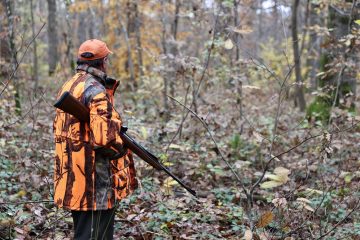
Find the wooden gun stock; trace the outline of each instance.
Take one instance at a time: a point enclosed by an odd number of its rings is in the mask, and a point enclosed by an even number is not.
[[[74,97],[67,91],[61,95],[61,96],[58,101],[54,104],[54,108],[55,107],[62,110],[67,113],[74,116],[75,117],[79,120],[83,122],[89,122],[90,118],[90,116],[89,109],[83,104]]]
[[[157,157],[155,156],[139,144],[130,136],[126,132],[128,127],[121,127],[120,135],[123,141],[125,147],[131,150],[135,154],[154,168],[158,170],[163,170],[171,177],[176,181],[190,193],[194,196],[196,196],[196,192],[188,187],[183,182],[170,172],[170,170],[160,163]],[[72,115],[80,121],[85,122],[89,122],[90,116],[89,109],[69,93],[70,92],[65,91],[59,99],[53,106],[62,110],[67,113]],[[116,154],[113,158],[117,158]]]

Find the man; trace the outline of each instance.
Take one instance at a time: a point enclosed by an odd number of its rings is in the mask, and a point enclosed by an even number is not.
[[[81,122],[73,116],[57,109],[53,127],[56,151],[54,177],[54,201],[58,207],[62,207],[71,211],[74,223],[74,239],[113,239],[115,208],[116,202],[130,194],[137,186],[135,175],[135,170],[131,152],[123,147],[123,143],[119,134],[122,123],[121,117],[113,107],[113,95],[120,82],[106,77],[110,51],[104,42],[94,39],[83,42],[78,51],[77,72],[71,79],[64,84],[58,94],[58,99],[65,91],[69,91],[72,95],[89,108],[90,112],[90,123]],[[120,154],[121,158],[113,159],[114,154]]]

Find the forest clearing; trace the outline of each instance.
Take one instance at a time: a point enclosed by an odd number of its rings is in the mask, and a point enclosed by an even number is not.
[[[74,239],[75,223],[74,211],[103,210],[97,190],[99,181],[97,148],[125,149],[125,153],[106,162],[110,184],[115,184],[113,168],[124,172],[116,186],[111,185],[104,196],[105,208],[113,209],[113,239],[181,239],[335,239],[360,240],[360,2],[356,0],[70,0],[1,0],[0,12],[0,239]],[[90,113],[87,123],[53,106],[70,80],[80,76],[91,76],[85,80],[98,79],[93,84],[104,90],[105,107],[100,109],[99,91],[87,99],[86,90],[76,93],[75,87],[69,87],[71,93],[85,104]],[[128,127],[127,133],[158,158],[161,164],[167,168],[187,186],[197,192],[195,197],[166,173],[153,168],[121,140],[120,125]],[[78,68],[98,59],[105,79],[103,83],[86,68]],[[85,176],[81,186],[93,193],[76,201],[77,188],[68,185],[79,180],[77,173]],[[79,152],[86,154],[88,145],[91,158],[77,164]],[[90,39],[99,39],[98,45],[84,45]],[[57,134],[67,123],[70,127],[64,135]],[[108,88],[108,80],[116,80],[117,86]],[[94,48],[106,43],[104,53]],[[114,105],[108,94],[108,89],[112,90]],[[74,202],[80,210],[69,207]],[[123,165],[112,166],[120,159]],[[136,174],[131,168],[134,162]]]

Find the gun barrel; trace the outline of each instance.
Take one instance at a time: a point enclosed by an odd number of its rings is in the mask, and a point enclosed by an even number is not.
[[[197,197],[196,192],[187,186],[179,179],[174,175],[164,166],[162,166],[162,170],[163,170],[176,181],[191,194],[196,197]]]
[[[170,171],[170,170],[160,163],[157,157],[152,154],[140,145],[130,136],[126,133],[126,128],[122,128],[121,133],[121,135],[125,145],[126,146],[142,159],[155,168],[155,169],[164,171],[190,193],[194,196],[196,197],[196,192],[187,186],[178,178],[173,174]]]

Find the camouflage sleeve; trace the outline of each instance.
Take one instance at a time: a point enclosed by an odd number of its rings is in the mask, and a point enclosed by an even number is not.
[[[110,147],[114,149],[120,153],[124,151],[123,147],[123,143],[120,135],[120,131],[122,123],[120,116],[113,107],[113,106],[108,96],[104,90],[98,94],[94,96],[91,100],[89,104],[90,114],[90,122],[91,136],[93,141],[96,146],[103,146]]]

